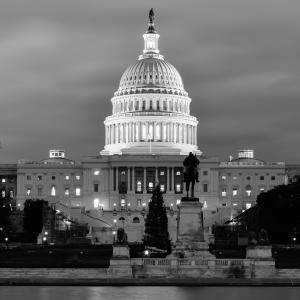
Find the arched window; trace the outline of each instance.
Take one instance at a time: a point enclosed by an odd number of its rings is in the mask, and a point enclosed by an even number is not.
[[[140,223],[140,219],[138,217],[134,217],[133,219],[133,223]]]
[[[51,196],[56,196],[56,187],[53,185],[51,188]]]
[[[120,217],[119,220],[120,221],[124,222],[125,220],[125,218],[124,217]]]

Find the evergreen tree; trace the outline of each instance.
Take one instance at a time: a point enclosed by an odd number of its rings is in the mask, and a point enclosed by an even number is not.
[[[171,246],[169,237],[168,226],[168,220],[166,210],[164,203],[162,194],[158,185],[154,190],[151,200],[149,203],[149,209],[145,223],[144,246],[155,247],[159,249],[166,250],[169,254],[171,251]]]

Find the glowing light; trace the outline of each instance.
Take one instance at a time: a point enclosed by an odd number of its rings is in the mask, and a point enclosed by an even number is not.
[[[100,200],[97,198],[95,198],[94,201],[94,208],[98,208],[99,206]]]
[[[118,221],[115,219],[112,221],[115,223]]]
[[[112,234],[115,235],[116,233],[116,231],[112,231]]]
[[[181,200],[179,199],[178,200],[177,198],[176,203],[178,206],[181,202]]]
[[[48,235],[48,232],[46,230],[45,235]]]
[[[149,254],[149,250],[145,250],[144,253],[147,257]]]
[[[95,170],[94,173],[94,175],[98,176],[100,173],[100,171],[99,170]]]

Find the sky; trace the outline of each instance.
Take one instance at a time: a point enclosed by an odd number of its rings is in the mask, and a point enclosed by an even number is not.
[[[207,157],[218,157],[222,160],[228,160],[229,155],[236,156],[239,149],[254,149],[256,157],[268,161],[284,161],[290,163],[300,163],[300,30],[300,0],[196,0],[174,1],[109,0],[0,0],[0,139],[2,147],[0,151],[0,162],[15,162],[19,159],[41,160],[48,156],[48,150],[52,148],[65,149],[68,157],[78,160],[91,155],[97,155],[104,145],[104,119],[113,111],[110,100],[118,87],[120,78],[125,69],[137,59],[143,48],[142,34],[147,30],[149,8],[154,7],[156,28],[160,36],[159,47],[166,60],[173,64],[181,74],[186,90],[192,99],[191,113],[198,118],[198,145]]]

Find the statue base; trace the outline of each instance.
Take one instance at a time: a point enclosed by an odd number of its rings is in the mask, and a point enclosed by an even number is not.
[[[129,248],[127,244],[114,244],[113,247],[113,255],[110,261],[110,265],[107,271],[107,275],[110,277],[115,278],[127,278],[131,278],[132,276],[132,268],[130,262],[130,255]]]
[[[258,245],[256,246],[251,246],[247,247],[246,252],[246,258],[249,259],[268,259],[273,260],[272,253],[272,247],[269,245]]]

